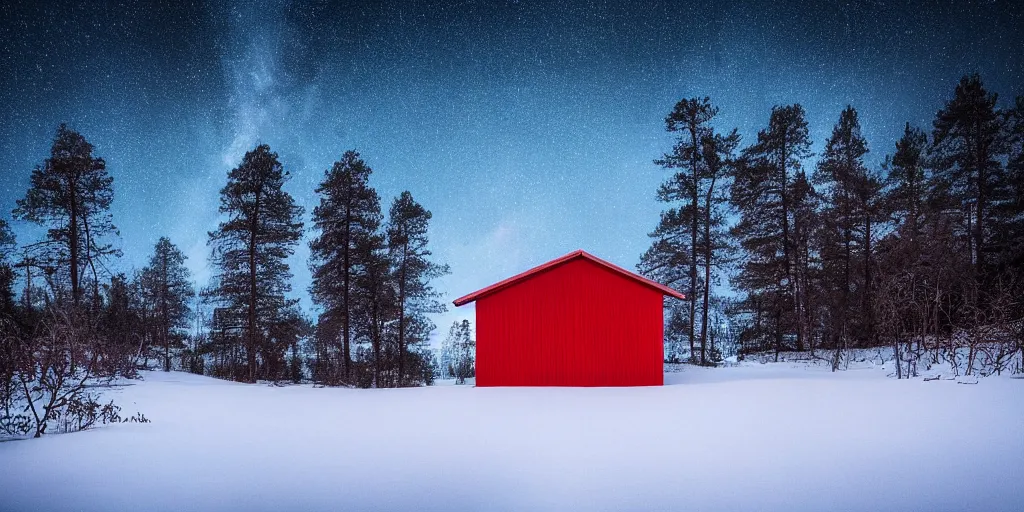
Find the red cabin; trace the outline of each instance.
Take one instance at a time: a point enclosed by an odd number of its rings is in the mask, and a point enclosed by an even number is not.
[[[663,384],[663,295],[684,299],[683,294],[579,250],[455,300],[456,307],[476,301],[477,330],[476,386],[646,386]]]

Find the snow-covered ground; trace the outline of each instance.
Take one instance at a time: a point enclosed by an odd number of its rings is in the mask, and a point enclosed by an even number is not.
[[[1024,379],[989,377],[967,386],[952,380],[894,380],[876,365],[832,374],[827,368],[798,362],[707,369],[682,366],[667,374],[664,388],[477,388],[453,385],[413,389],[364,390],[235,384],[183,373],[146,372],[143,380],[109,392],[129,416],[141,410],[153,423],[115,425],[79,433],[0,443],[0,509],[37,512],[73,510],[445,510],[819,510],[1024,511]]]

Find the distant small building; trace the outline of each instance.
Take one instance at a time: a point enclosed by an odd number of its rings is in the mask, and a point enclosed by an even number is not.
[[[456,307],[476,301],[476,386],[646,386],[663,384],[663,295],[684,299],[684,294],[579,250],[455,300]]]

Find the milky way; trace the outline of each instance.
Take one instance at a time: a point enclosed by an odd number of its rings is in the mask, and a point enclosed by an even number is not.
[[[672,145],[662,121],[677,99],[708,95],[721,110],[718,128],[738,127],[747,142],[766,121],[773,104],[803,103],[818,152],[845,104],[859,108],[873,166],[889,153],[905,122],[926,128],[962,74],[978,71],[1003,101],[1024,92],[1023,11],[1009,2],[921,7],[877,2],[773,2],[767,7],[732,3],[711,8],[698,2],[497,2],[350,4],[272,1],[205,4],[85,2],[3,4],[0,19],[0,211],[9,211],[27,188],[30,170],[45,158],[56,126],[65,121],[83,133],[106,160],[115,182],[114,218],[125,255],[114,267],[126,272],[143,264],[158,236],[166,235],[184,249],[199,285],[208,279],[206,232],[217,226],[217,195],[228,171],[256,142],[269,142],[293,177],[286,187],[309,212],[316,201],[313,192],[325,169],[347,149],[357,149],[375,172],[372,180],[387,204],[404,188],[434,213],[431,235],[436,260],[451,264],[452,275],[436,283],[449,299],[580,247],[630,269],[645,249],[661,208],[653,193],[666,174],[651,162]],[[295,293],[309,309],[307,251],[303,245],[292,260]],[[43,235],[39,228],[14,222],[19,241],[29,242]],[[436,319],[441,326],[471,312],[455,311]]]

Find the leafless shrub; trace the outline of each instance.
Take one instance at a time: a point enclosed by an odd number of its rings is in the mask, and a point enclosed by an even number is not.
[[[16,437],[28,436],[39,437],[46,433],[60,433],[84,430],[99,425],[120,421],[119,408],[113,402],[101,403],[95,390],[98,386],[109,385],[114,377],[97,377],[97,369],[101,356],[89,322],[74,313],[63,311],[50,311],[38,325],[33,335],[25,335],[9,328],[4,330],[3,340],[7,371],[3,381],[5,390],[0,417],[0,434]]]

